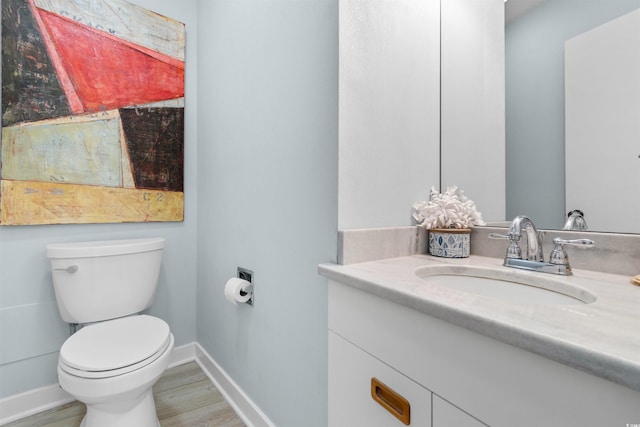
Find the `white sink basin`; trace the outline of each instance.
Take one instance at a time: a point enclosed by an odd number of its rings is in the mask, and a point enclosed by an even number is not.
[[[497,269],[484,267],[449,265],[440,265],[420,268],[416,271],[417,275],[428,283],[476,295],[507,301],[512,303],[521,304],[562,305],[571,304],[588,304],[596,301],[595,295],[579,287],[544,273],[523,272],[516,270]]]

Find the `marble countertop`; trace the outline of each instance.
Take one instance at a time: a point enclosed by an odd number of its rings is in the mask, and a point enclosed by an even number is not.
[[[573,269],[573,276],[561,276],[518,270],[518,274],[545,279],[551,278],[582,289],[596,296],[596,301],[588,304],[542,305],[523,303],[517,304],[443,287],[420,278],[416,272],[425,266],[442,265],[454,265],[488,267],[503,270],[506,275],[515,269],[503,267],[501,259],[477,256],[461,259],[449,259],[420,255],[416,255],[347,265],[323,264],[318,266],[319,273],[326,278],[354,287],[440,319],[622,385],[640,391],[640,287],[632,285],[628,276]]]

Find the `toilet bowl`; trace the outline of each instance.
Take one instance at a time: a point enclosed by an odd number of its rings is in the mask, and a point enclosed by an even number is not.
[[[81,427],[155,427],[159,426],[152,393],[152,387],[168,366],[174,343],[174,339],[166,323],[160,319],[143,315],[104,322],[85,327],[69,338],[61,348],[58,366],[58,376],[61,387],[80,401],[87,405],[87,413]]]
[[[78,400],[86,404],[87,412],[80,427],[156,427],[160,425],[157,417],[152,388],[169,364],[174,345],[174,338],[166,322],[156,317],[139,313],[151,305],[157,283],[164,240],[158,238],[67,244],[47,245],[47,253],[51,261],[56,297],[62,318],[68,322],[86,325],[68,338],[61,346],[57,369],[60,386]]]

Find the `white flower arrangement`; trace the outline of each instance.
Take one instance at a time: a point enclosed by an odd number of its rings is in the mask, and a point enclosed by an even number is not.
[[[481,213],[477,210],[474,202],[463,195],[463,190],[458,191],[458,186],[448,187],[446,191],[442,194],[432,186],[430,192],[430,200],[416,203],[412,206],[414,211],[412,215],[419,225],[427,229],[435,229],[439,228],[444,229],[464,229],[469,228],[475,225],[485,225]]]

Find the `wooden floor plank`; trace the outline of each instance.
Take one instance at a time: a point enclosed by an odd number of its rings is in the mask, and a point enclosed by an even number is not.
[[[209,379],[200,368],[196,362],[190,362],[172,368],[167,370],[153,387],[154,393],[158,393],[187,384]]]
[[[242,427],[246,426],[196,363],[190,362],[167,370],[153,388],[157,411],[161,427]],[[86,410],[85,405],[76,401],[8,424],[3,427],[79,427]]]
[[[162,427],[181,427],[186,426],[209,427],[244,427],[245,425],[234,412],[231,407],[222,402],[218,402],[208,406],[196,409],[188,412],[184,412],[168,418],[164,418],[160,420]]]
[[[85,405],[80,402],[76,401],[63,405],[12,423],[5,425],[5,427],[50,427],[63,426],[68,427],[75,426],[79,426],[82,419],[86,411]],[[74,418],[78,419],[77,424],[72,423]]]
[[[42,427],[79,427],[84,417],[84,413],[62,420],[56,421],[58,422],[49,423]]]
[[[154,395],[156,403],[156,407],[159,418],[171,417],[178,413],[186,412],[213,404],[224,399],[211,383],[208,379],[205,380],[171,389]]]

